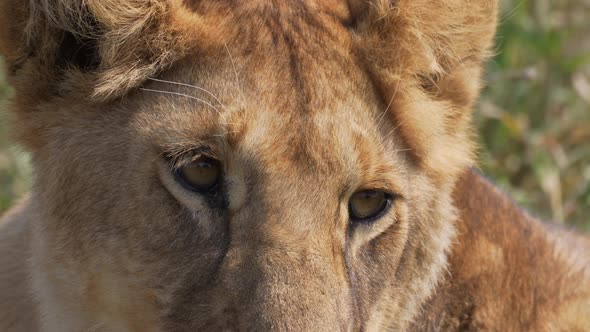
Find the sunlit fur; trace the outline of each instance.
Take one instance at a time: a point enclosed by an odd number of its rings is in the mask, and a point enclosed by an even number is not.
[[[475,171],[471,118],[472,106],[479,93],[482,62],[488,57],[495,29],[497,6],[496,0],[350,0],[269,1],[145,0],[0,0],[0,48],[15,95],[12,101],[12,127],[16,141],[31,153],[35,179],[30,195],[4,217],[0,231],[0,331],[61,331],[370,330],[571,330],[588,328],[590,305],[588,239],[548,227],[523,213]],[[188,191],[173,175],[173,168],[200,152],[220,161],[224,174],[219,195],[209,196]],[[347,200],[356,192],[369,189],[388,191],[394,199],[391,210],[373,223],[350,223]]]

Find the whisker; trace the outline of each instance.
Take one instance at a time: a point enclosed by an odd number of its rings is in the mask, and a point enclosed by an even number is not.
[[[397,94],[399,90],[399,85],[397,85],[388,104],[386,108],[380,117],[378,122],[377,124],[378,128],[381,124],[386,114],[389,110],[393,102],[393,101]]]
[[[104,322],[100,322],[96,324],[87,329],[86,332],[93,332],[97,331],[102,328],[105,324]]]
[[[219,137],[224,138],[226,135],[231,134],[237,134],[240,132],[238,131],[227,131],[225,132],[221,133],[223,134],[216,134],[211,136],[215,137]]]
[[[238,85],[238,89],[240,93],[242,101],[243,102],[244,101],[244,97],[243,90],[241,86],[238,74],[234,60],[229,49],[227,45],[227,43],[224,43],[225,48],[229,56],[230,60],[231,61],[235,77],[236,83]]]
[[[507,13],[502,17],[499,19],[499,24],[503,24],[511,19],[518,14],[518,10],[522,8],[520,7],[523,7],[525,1],[523,0],[521,0]]]
[[[392,129],[389,133],[385,135],[384,139],[386,139],[390,137],[394,132],[402,126],[405,121],[401,121],[397,126]]]
[[[157,82],[165,83],[170,84],[187,87],[196,89],[202,91],[206,93],[215,99],[221,106],[225,108],[224,104],[219,100],[217,96],[208,90],[197,86],[185,83],[171,81],[160,79],[149,77],[147,79]]]
[[[378,121],[377,126],[378,127],[380,126],[392,103],[395,96],[394,94],[391,99],[387,107],[383,112],[380,117]]]
[[[165,94],[179,96],[184,97],[198,101],[210,107],[216,111],[221,116],[221,112],[214,106],[208,102],[204,100],[187,94],[176,92],[159,90],[144,88],[139,88],[139,90],[150,92],[160,93]]]

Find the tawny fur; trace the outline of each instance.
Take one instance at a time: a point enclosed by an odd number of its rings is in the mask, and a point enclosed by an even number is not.
[[[497,5],[495,0],[302,1],[92,0],[0,0],[0,50],[6,61],[8,78],[16,90],[11,112],[15,138],[33,155],[34,183],[30,196],[5,216],[0,228],[0,330],[16,331],[376,330],[582,330],[590,327],[589,241],[586,237],[545,226],[524,213],[475,172],[471,120],[472,106],[479,93],[482,62],[488,57],[495,29]],[[189,158],[197,151],[207,151],[224,166],[223,194],[214,198],[189,192],[172,177],[170,159]],[[396,195],[392,207],[381,219],[369,224],[350,224],[347,201],[354,192],[365,189],[388,190]]]

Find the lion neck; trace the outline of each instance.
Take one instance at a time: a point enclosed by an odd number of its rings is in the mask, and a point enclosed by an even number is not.
[[[559,326],[584,326],[577,314],[569,321],[556,322],[550,317],[557,317],[559,312],[578,306],[588,295],[588,277],[590,273],[585,262],[574,262],[571,258],[572,253],[559,252],[560,241],[566,237],[590,249],[590,241],[561,230],[552,230],[520,209],[504,194],[474,170],[468,170],[458,181],[453,198],[459,213],[457,224],[457,236],[449,256],[449,274],[440,284],[434,296],[429,300],[415,326],[416,330],[445,330],[494,329],[508,331],[519,330],[527,326],[532,330],[543,330]],[[564,274],[569,276],[566,281]],[[556,271],[569,271],[564,273]]]

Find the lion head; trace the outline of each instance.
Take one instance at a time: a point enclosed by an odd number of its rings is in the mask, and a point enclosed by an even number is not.
[[[459,173],[472,164],[471,107],[479,92],[480,70],[495,31],[496,0],[301,1],[111,0],[1,0],[0,5],[0,50],[7,60],[8,75],[16,90],[13,111],[17,140],[31,152],[35,177],[31,203],[34,215],[31,268],[43,326],[47,331],[85,331],[301,330],[404,329],[412,321],[444,271],[447,252],[455,232],[451,193]]]

